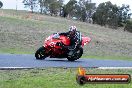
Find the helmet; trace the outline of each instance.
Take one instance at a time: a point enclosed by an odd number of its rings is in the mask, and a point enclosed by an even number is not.
[[[77,30],[76,26],[72,26],[69,28],[69,32],[76,32]]]
[[[69,34],[72,36],[74,36],[77,30],[76,26],[71,26],[69,29]]]

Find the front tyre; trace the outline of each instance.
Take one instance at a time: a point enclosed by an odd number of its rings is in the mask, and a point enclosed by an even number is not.
[[[45,59],[46,57],[45,52],[45,48],[43,46],[41,47],[36,51],[35,55],[36,59],[41,60]]]

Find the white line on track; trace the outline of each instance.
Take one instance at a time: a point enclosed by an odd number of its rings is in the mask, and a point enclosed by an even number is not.
[[[99,67],[96,69],[132,69],[132,67]]]
[[[87,68],[100,69],[132,69],[132,67],[84,67]],[[0,67],[0,70],[9,70],[22,69],[33,69],[33,67]]]

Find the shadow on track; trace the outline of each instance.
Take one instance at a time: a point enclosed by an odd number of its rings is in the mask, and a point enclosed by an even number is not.
[[[73,63],[81,63],[84,62],[79,60],[73,61],[69,61],[65,59],[60,59],[62,60],[58,59],[60,60],[56,59],[57,60],[53,59],[54,60],[49,59],[51,60],[44,60],[47,61],[53,61],[54,63],[54,61],[58,62],[62,62]]]

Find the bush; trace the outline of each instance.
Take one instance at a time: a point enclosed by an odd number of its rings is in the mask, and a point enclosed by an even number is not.
[[[128,21],[127,20],[126,25],[124,29],[125,32],[126,30],[132,33],[132,21]]]
[[[3,4],[0,0],[0,9],[3,5]]]

